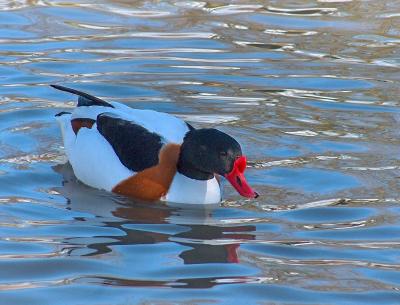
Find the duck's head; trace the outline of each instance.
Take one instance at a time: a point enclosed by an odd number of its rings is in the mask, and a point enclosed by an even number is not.
[[[182,144],[180,156],[178,163],[178,172],[190,178],[198,180],[207,180],[213,178],[215,174],[224,176],[238,192],[242,196],[250,198],[257,198],[258,194],[249,186],[244,176],[244,172],[246,168],[246,158],[242,153],[239,143],[232,137],[222,132],[215,129],[194,129],[187,133]]]

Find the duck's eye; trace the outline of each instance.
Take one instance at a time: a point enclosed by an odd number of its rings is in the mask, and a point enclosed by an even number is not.
[[[221,157],[226,157],[227,156],[227,152],[226,151],[222,151],[219,153]]]

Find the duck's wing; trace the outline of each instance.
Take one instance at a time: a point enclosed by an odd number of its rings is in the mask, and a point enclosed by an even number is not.
[[[130,121],[125,120],[112,113],[106,113],[100,114],[95,122],[90,126],[81,126],[78,130],[75,123],[91,122],[83,120],[80,122],[75,119],[71,120],[71,114],[66,113],[57,117],[60,123],[64,141],[65,150],[76,176],[79,180],[88,185],[96,188],[111,191],[118,183],[147,168],[153,167],[159,163],[159,152],[164,143],[162,137],[145,129],[145,128]]]
[[[98,132],[109,142],[122,164],[129,169],[135,172],[139,172],[147,168],[157,165],[159,160],[158,157],[160,149],[166,141],[159,134],[152,132],[141,126],[131,121],[126,120],[112,113],[103,113],[98,116],[96,123]]]

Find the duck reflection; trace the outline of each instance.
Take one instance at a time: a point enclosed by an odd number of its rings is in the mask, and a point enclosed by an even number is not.
[[[186,206],[168,206],[164,204],[152,204],[134,201],[90,188],[77,181],[69,164],[54,166],[55,170],[63,175],[64,179],[63,186],[57,189],[68,201],[68,208],[77,211],[89,213],[100,219],[103,225],[119,229],[123,233],[119,236],[104,236],[98,239],[107,241],[89,244],[88,248],[92,250],[88,255],[97,255],[111,252],[114,245],[151,244],[166,242],[173,242],[191,248],[180,253],[179,256],[185,264],[230,263],[239,263],[237,251],[242,241],[254,239],[255,226],[249,225],[220,225],[212,214],[218,207],[200,206],[187,208]],[[174,225],[175,232],[163,232],[163,226]],[[141,224],[146,225],[138,229],[134,228]],[[166,227],[164,231],[169,231]]]
[[[77,181],[68,163],[53,168],[64,176],[63,186],[55,189],[67,199],[68,209],[82,213],[87,213],[89,217],[80,217],[80,221],[90,221],[97,225],[118,229],[122,234],[107,236],[96,236],[88,242],[85,238],[85,247],[88,251],[82,254],[81,246],[75,253],[86,256],[96,256],[113,252],[116,246],[123,246],[164,243],[174,243],[185,247],[175,247],[179,249],[185,249],[176,255],[182,260],[184,265],[199,264],[228,263],[239,263],[238,249],[243,241],[255,239],[256,227],[251,225],[229,224],[222,223],[213,215],[222,208],[208,206],[204,207],[170,206],[163,204],[152,204],[134,201],[127,198],[90,188]],[[235,283],[253,280],[244,276],[230,277],[197,277],[182,278],[171,281],[154,280],[100,276],[94,276],[87,280],[107,285],[141,287],[203,288],[207,288],[231,281]],[[69,254],[74,256],[74,250]],[[114,234],[116,230],[111,230]]]

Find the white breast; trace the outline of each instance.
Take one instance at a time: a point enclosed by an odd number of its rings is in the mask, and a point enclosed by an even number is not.
[[[208,180],[197,180],[189,178],[177,172],[174,177],[173,181],[167,194],[164,200],[168,201],[180,203],[197,204],[215,204],[221,202],[221,193],[220,186],[216,178]]]

